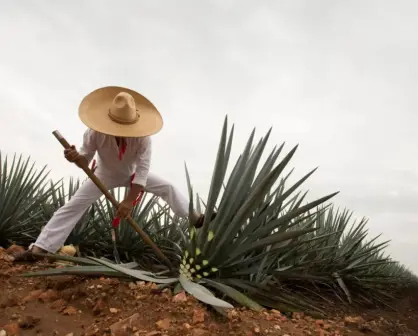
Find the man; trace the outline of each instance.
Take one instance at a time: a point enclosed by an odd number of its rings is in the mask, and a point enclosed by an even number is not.
[[[88,165],[97,152],[98,160],[95,175],[110,189],[118,187],[130,187],[129,194],[120,204],[117,210],[116,216],[123,219],[129,215],[135,201],[141,192],[146,191],[160,197],[167,202],[173,211],[181,217],[188,217],[189,200],[185,197],[170,183],[149,172],[152,148],[150,136],[160,131],[163,124],[161,116],[153,104],[140,94],[130,89],[119,87],[103,87],[92,92],[83,99],[79,108],[79,116],[81,120],[88,128],[83,137],[83,144],[78,152],[74,146],[64,150],[65,158],[80,167]],[[36,241],[30,246],[28,251],[16,256],[14,260],[34,260],[31,253],[54,253],[60,249],[83,214],[91,205],[102,196],[101,192],[91,180],[87,180],[64,206],[55,212],[53,216],[43,229]],[[202,227],[204,216],[195,212],[192,219],[196,227]]]

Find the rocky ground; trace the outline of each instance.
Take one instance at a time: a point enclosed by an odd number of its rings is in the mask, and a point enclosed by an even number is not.
[[[229,312],[229,317],[222,317],[183,292],[174,296],[169,289],[159,293],[155,291],[155,285],[141,282],[123,282],[113,279],[88,279],[76,277],[24,278],[17,276],[26,271],[32,271],[45,267],[41,264],[31,265],[13,265],[7,252],[0,249],[0,336],[11,335],[55,335],[72,336],[85,335],[148,336],[181,335],[187,336],[226,335],[254,336],[259,335],[303,336],[310,335],[348,335],[357,336],[364,335],[411,336],[418,335],[418,300],[409,297],[399,303],[400,312],[371,311],[319,320],[297,313],[290,317],[273,310],[268,310],[258,313],[238,308]]]

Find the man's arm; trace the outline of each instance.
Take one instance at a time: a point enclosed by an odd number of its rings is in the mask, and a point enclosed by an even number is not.
[[[79,155],[80,155],[76,161],[77,166],[81,168],[83,166],[87,167],[92,160],[97,150],[97,146],[96,135],[95,131],[91,130],[92,129],[87,129],[84,134],[83,137],[83,143],[79,151]]]
[[[127,196],[125,199],[125,201],[129,202],[129,204],[133,204],[136,200],[140,192],[144,190],[144,186],[137,184],[132,184],[132,187],[131,187]]]
[[[146,185],[150,164],[152,148],[151,147],[151,137],[146,137],[142,139],[141,147],[138,152],[137,157],[137,167],[135,172],[135,176],[132,182],[132,186],[127,196],[120,204],[117,210],[116,215],[118,217],[125,218],[130,212],[133,206],[133,204],[137,198],[140,192],[144,190]]]
[[[151,158],[152,150],[152,146],[151,137],[144,137],[141,141],[142,143],[137,155],[137,165],[134,178],[132,182],[132,187],[128,197],[134,201],[137,197],[140,192],[145,189],[146,184],[148,176]]]

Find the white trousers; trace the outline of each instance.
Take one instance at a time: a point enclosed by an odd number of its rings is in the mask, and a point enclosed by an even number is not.
[[[64,244],[69,235],[86,210],[103,195],[99,188],[88,178],[81,186],[66,204],[56,211],[53,216],[43,229],[33,246],[34,245],[53,254],[60,249]],[[149,172],[146,187],[146,191],[160,197],[167,203],[176,215],[184,218],[188,216],[189,201],[169,182]],[[97,176],[109,190],[118,187],[130,187],[130,180],[119,180],[107,176],[103,176],[96,173]]]

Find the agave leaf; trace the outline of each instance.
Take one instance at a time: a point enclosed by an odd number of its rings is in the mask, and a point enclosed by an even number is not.
[[[120,264],[120,266],[131,269],[134,269],[138,267],[140,265],[136,262],[130,262],[128,263],[124,263]]]
[[[25,160],[20,156],[14,155],[10,165],[7,155],[3,158],[0,152],[0,245],[6,246],[12,242],[21,245],[29,244],[39,233],[43,223],[42,210],[51,194],[51,189],[47,188],[48,182],[46,181],[48,174],[45,167],[38,171],[35,168],[35,163],[30,164],[30,157]],[[55,189],[57,184],[52,184]]]
[[[218,306],[215,306],[211,305],[211,306],[214,310],[222,315],[222,316],[227,317],[228,317],[228,315],[226,309]],[[210,290],[203,286],[201,286],[202,291],[203,291],[209,295],[210,296],[215,296]]]
[[[88,258],[119,272],[141,280],[143,281],[152,282],[159,284],[164,283],[162,284],[178,282],[178,278],[166,278],[158,277],[153,274],[150,272],[143,271],[139,270],[135,270],[131,269],[105,261],[100,259],[94,258]]]
[[[238,256],[242,254],[247,253],[253,250],[270,245],[275,244],[301,236],[305,234],[317,230],[314,228],[307,228],[309,229],[291,231],[285,232],[280,232],[276,234],[273,234],[265,238],[259,240],[251,244],[245,244],[238,247],[232,254],[228,260],[232,260]]]
[[[111,269],[105,266],[93,266],[74,266],[59,268],[53,268],[45,270],[34,272],[27,273],[20,275],[23,277],[31,277],[50,276],[71,275],[92,276],[96,276],[100,277],[102,276],[124,278],[129,278],[129,276],[125,274]]]
[[[203,254],[207,253],[210,248],[210,255],[217,251],[217,244],[216,240],[219,239],[220,232],[223,232],[226,225],[230,223],[231,216],[236,212],[236,208],[239,204],[239,200],[244,196],[242,190],[237,186],[241,185],[244,179],[243,175],[246,169],[246,164],[249,158],[250,158],[251,148],[255,133],[255,128],[249,138],[243,153],[239,158],[228,181],[227,185],[218,210],[218,216],[212,223],[211,229],[216,226],[215,239],[210,242],[207,240],[203,249]]]
[[[201,288],[204,286],[202,286],[197,283],[192,282],[186,278],[183,274],[180,274],[179,280],[182,286],[187,292],[195,297],[199,300],[207,304],[218,307],[223,308],[233,308],[233,306],[227,302],[219,299],[214,296],[208,295],[207,290]]]
[[[190,255],[193,257],[196,249],[196,230],[194,226],[195,222],[194,224],[195,219],[193,215],[194,211],[193,196],[193,188],[190,179],[189,173],[186,165],[185,163],[185,168],[187,184],[189,193],[189,235],[190,239],[187,242],[187,249]]]
[[[209,259],[211,263],[215,258],[219,256],[220,251],[223,251],[222,247],[233,239],[239,231],[242,223],[255,209],[259,203],[261,198],[263,198],[274,183],[279,175],[290,160],[296,150],[297,146],[289,152],[289,153],[276,168],[257,185],[252,189],[247,197],[245,203],[240,208],[224,232],[218,230],[214,240],[213,247],[217,246],[211,250],[212,254]]]
[[[180,282],[178,282],[175,286],[173,290],[173,294],[176,295],[183,291],[184,290]]]
[[[217,200],[221,189],[223,180],[226,172],[227,167],[227,163],[225,156],[229,154],[225,153],[226,150],[227,136],[228,121],[226,115],[224,123],[221,137],[219,145],[218,150],[216,161],[209,192],[208,196],[208,200],[206,210],[205,217],[202,229],[202,233],[199,238],[199,243],[202,243],[202,239],[207,236],[208,228],[208,223],[213,213],[213,210],[216,205]]]
[[[287,190],[287,191],[282,194],[282,195],[278,198],[283,200],[287,198],[309,178],[318,168],[316,168],[312,170],[304,176]]]
[[[59,261],[71,262],[75,264],[81,265],[85,265],[96,266],[101,264],[97,262],[88,258],[76,257],[69,256],[65,255],[56,254],[38,253],[33,253],[34,256],[47,259]]]
[[[228,285],[217,282],[216,281],[204,278],[202,281],[212,287],[220,291],[234,300],[243,306],[245,306],[251,309],[256,311],[260,311],[264,308],[256,302],[251,299],[247,296],[238,291],[232,287],[228,286]]]
[[[193,197],[193,188],[191,182],[189,173],[187,167],[186,163],[185,166],[185,168],[187,184],[189,193],[189,197],[190,201],[189,206],[189,211],[190,215],[192,214],[194,210]],[[192,218],[189,219],[192,220]]]
[[[334,272],[333,275],[338,284],[342,289],[347,297],[348,300],[351,304],[352,302],[352,300],[350,292],[344,282],[340,276],[337,272]]]
[[[283,149],[285,144],[283,143],[278,147],[280,148],[275,148],[277,147],[276,145],[266,160],[258,175],[254,181],[253,185],[258,185],[267,174],[273,169],[274,165]],[[285,177],[286,181],[287,177]]]
[[[284,215],[277,220],[269,223],[264,227],[260,229],[260,235],[264,235],[279,225],[292,219],[310,210],[327,201],[339,193],[337,192],[331,194],[311,202],[301,207],[296,208],[296,209],[289,212]]]
[[[349,270],[354,268],[359,265],[364,264],[370,258],[373,253],[377,253],[387,247],[387,242],[385,242],[378,245],[368,249],[363,252],[359,253],[358,254],[354,259],[345,269],[345,270]]]

